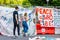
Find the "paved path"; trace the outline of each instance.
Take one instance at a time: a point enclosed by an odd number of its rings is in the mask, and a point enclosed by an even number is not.
[[[0,36],[0,40],[28,40],[28,37],[17,37],[17,38],[5,36]]]
[[[8,36],[10,37],[6,36],[1,36],[0,34],[0,40],[28,40],[29,38],[29,37],[19,37],[15,39],[13,38],[15,37]],[[46,37],[44,36],[49,37],[60,38],[60,35],[37,35],[37,36]],[[30,36],[30,39],[31,38],[36,37],[34,36]]]

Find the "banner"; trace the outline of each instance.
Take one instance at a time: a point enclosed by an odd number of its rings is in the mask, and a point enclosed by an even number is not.
[[[54,20],[53,15],[53,8],[48,8],[42,7],[38,7],[37,6],[36,11],[38,14],[38,20],[40,20],[40,24],[43,26],[48,27],[54,27],[53,20]]]

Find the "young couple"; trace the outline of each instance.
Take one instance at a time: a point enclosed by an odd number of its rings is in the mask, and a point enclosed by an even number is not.
[[[19,37],[20,35],[20,31],[19,20],[18,11],[19,9],[16,5],[15,10],[13,13],[13,20],[14,26],[13,31],[13,35],[16,36],[15,33],[17,27],[17,32]],[[26,36],[27,31],[28,33],[28,29],[27,20],[28,20],[27,17],[27,13],[25,13],[22,20],[23,32],[23,36]]]

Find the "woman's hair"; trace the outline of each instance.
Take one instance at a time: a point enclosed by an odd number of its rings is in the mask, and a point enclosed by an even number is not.
[[[27,16],[27,13],[25,13],[24,16]]]

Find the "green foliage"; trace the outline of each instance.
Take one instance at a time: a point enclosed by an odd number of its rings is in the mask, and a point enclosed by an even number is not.
[[[43,6],[45,3],[45,1],[41,0],[29,0],[30,3],[34,6]]]
[[[26,0],[22,2],[22,6],[27,7],[31,6],[30,2],[27,0]]]
[[[46,6],[47,4],[46,0],[29,0],[29,1],[32,5],[39,6]],[[60,6],[60,0],[49,0],[48,5],[49,6]]]
[[[54,6],[60,6],[60,0],[53,0],[52,3]]]
[[[11,6],[20,5],[24,7],[37,6],[46,6],[47,4],[46,0],[0,0],[0,5],[10,5]],[[49,0],[48,5],[49,6],[60,6],[60,0]]]

